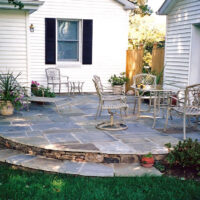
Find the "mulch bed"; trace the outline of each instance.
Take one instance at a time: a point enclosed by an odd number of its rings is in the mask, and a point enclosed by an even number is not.
[[[159,170],[165,175],[167,176],[171,176],[180,178],[185,179],[191,179],[195,180],[200,181],[200,174],[198,176],[198,174],[200,171],[195,169],[196,168],[189,167],[191,168],[184,168],[180,166],[175,166],[171,167],[169,164],[164,161],[162,162],[158,162],[160,163],[155,164],[155,167]]]

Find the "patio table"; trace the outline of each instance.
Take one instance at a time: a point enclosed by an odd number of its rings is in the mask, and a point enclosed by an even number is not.
[[[70,93],[73,93],[74,94],[76,90],[81,94],[83,93],[83,88],[84,82],[82,81],[71,81],[69,82],[70,86]]]
[[[142,87],[138,86],[140,87],[131,86],[138,94],[137,99],[138,97],[138,105],[137,118],[145,118],[147,117],[154,118],[155,116],[156,109],[159,102],[157,102],[159,98],[159,93],[167,93],[167,92],[172,94],[172,90],[167,90],[163,89],[162,85],[158,85],[155,87],[151,87],[151,85],[143,85]],[[148,99],[149,101],[149,106],[148,110],[141,110],[141,100],[144,99]],[[150,114],[152,106],[153,108],[153,116],[149,115],[141,115],[141,112],[149,112]],[[145,96],[145,93],[148,93],[148,96]],[[152,103],[153,101],[153,105]]]

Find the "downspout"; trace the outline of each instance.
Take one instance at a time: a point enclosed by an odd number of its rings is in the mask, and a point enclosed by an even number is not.
[[[27,78],[26,76],[27,84],[26,82],[27,86],[30,86],[30,40],[29,36],[30,38],[29,25],[29,12],[25,12],[26,22],[26,69],[27,73],[26,74]]]

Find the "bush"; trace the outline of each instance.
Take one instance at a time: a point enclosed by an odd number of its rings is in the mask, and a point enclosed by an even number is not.
[[[55,93],[54,93],[50,91],[50,88],[39,87],[37,90],[32,91],[35,96],[44,97],[55,97]]]
[[[200,144],[197,140],[193,141],[191,138],[188,139],[184,141],[180,141],[168,155],[167,158],[167,160],[171,166],[179,166],[185,168],[185,167],[194,168],[197,170],[197,173],[200,169]],[[170,144],[165,145],[170,148],[171,144]]]
[[[123,73],[120,73],[120,76],[116,76],[114,73],[113,77],[112,75],[108,81],[113,85],[111,86],[118,85],[123,85],[129,81],[129,80],[126,76],[125,72],[121,72]]]

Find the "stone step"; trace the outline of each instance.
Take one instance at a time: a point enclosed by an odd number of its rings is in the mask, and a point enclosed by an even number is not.
[[[64,161],[56,159],[48,158],[41,156],[36,156],[28,154],[24,154],[23,152],[15,150],[2,148],[4,149],[0,149],[0,162],[4,163],[8,163],[16,166],[20,168],[26,168],[36,170],[40,170],[48,172],[56,173],[69,174],[85,176],[106,177],[123,176],[121,177],[133,176],[152,175],[159,176],[162,174],[158,170],[153,167],[151,168],[146,168],[142,167],[137,163],[121,164],[123,163],[108,164],[89,162],[80,162]]]
[[[104,152],[100,151],[92,144],[79,144],[77,145],[73,144],[67,146],[67,147],[63,144],[57,144],[46,146],[42,146],[42,147],[37,145],[33,146],[28,144],[18,142],[11,139],[0,136],[0,144],[10,149],[18,150],[26,154],[43,156],[47,158],[51,158],[61,160],[65,160],[79,162],[105,163],[107,164],[112,163],[138,163],[142,155],[146,154],[151,151],[146,152],[134,151],[126,152],[119,148],[121,147],[118,141],[114,143],[110,143],[108,144],[117,151],[112,151]],[[154,155],[155,160],[163,160],[166,156],[168,152],[167,148],[163,148],[164,150],[158,148],[158,151],[152,151],[153,157]],[[90,148],[90,150],[85,150],[85,148]]]

